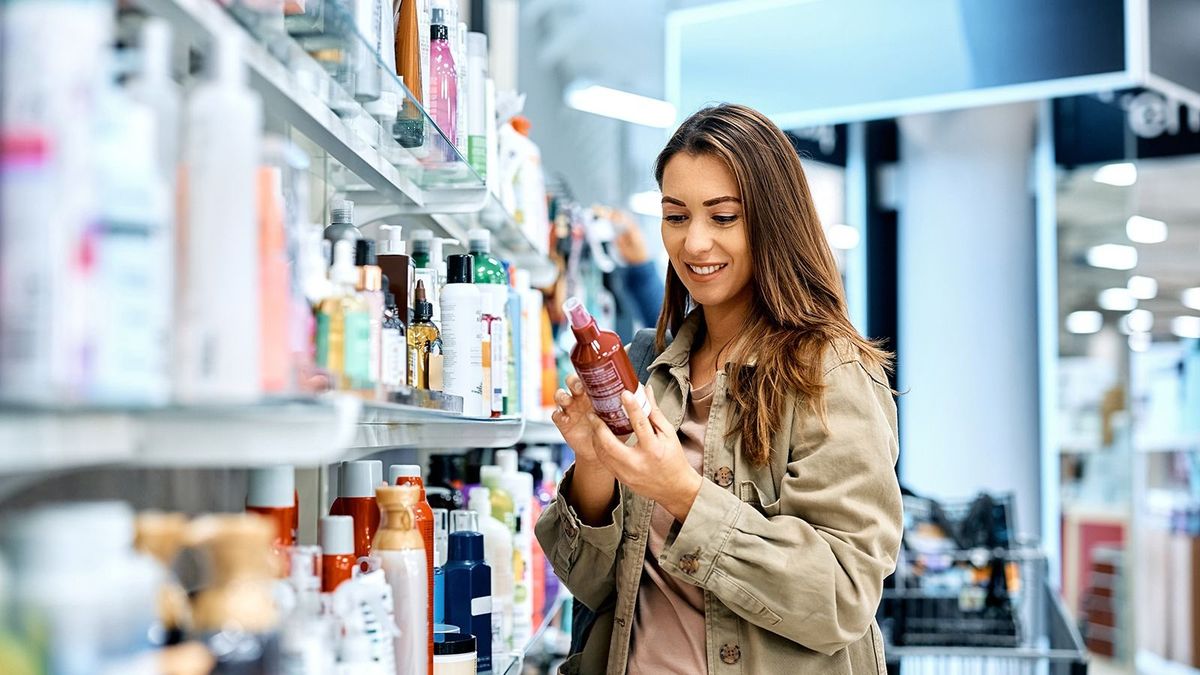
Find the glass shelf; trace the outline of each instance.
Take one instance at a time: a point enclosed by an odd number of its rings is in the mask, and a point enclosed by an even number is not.
[[[364,402],[361,419],[351,446],[355,454],[367,454],[371,451],[386,448],[421,448],[442,449],[465,448],[507,448],[520,441],[525,421],[516,417],[490,418],[465,417],[459,414],[401,404],[377,402]]]
[[[564,443],[563,437],[556,426],[551,421],[527,421],[520,442],[526,444],[539,444],[544,445]]]
[[[345,170],[341,185],[356,201],[392,204],[413,213],[477,212],[488,198],[485,183],[394,73],[390,72],[358,33],[341,3],[323,0],[308,3],[313,9],[312,24],[306,32],[282,12],[282,3],[232,3],[226,12],[215,0],[136,0],[143,9],[170,20],[178,33],[212,54],[211,42],[219,36],[243,35],[243,56],[250,73],[250,84],[262,96],[268,118],[281,119],[319,146]],[[353,97],[355,65],[365,63],[358,72],[371,72],[379,81],[379,93],[373,101]],[[279,11],[270,14],[253,8],[275,6]]]

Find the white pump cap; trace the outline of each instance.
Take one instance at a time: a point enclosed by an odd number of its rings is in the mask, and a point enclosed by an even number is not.
[[[388,484],[392,485],[396,484],[397,479],[401,477],[410,477],[421,478],[421,470],[420,465],[408,464],[402,465],[390,465],[388,473]]]
[[[291,465],[254,468],[249,473],[246,506],[265,508],[285,508],[295,506],[295,491],[294,470]]]
[[[491,501],[491,493],[489,488],[483,487],[474,487],[469,491],[468,509],[477,513],[481,517],[490,516],[492,512]]]
[[[406,251],[406,246],[402,236],[402,226],[385,224],[379,226],[378,249],[378,253],[382,255],[404,255]]]
[[[495,452],[495,464],[500,467],[504,473],[514,473],[518,471],[518,452],[514,449],[500,449]]]
[[[171,57],[172,29],[170,24],[167,20],[156,17],[150,17],[143,24],[140,37],[142,61],[140,75],[145,81],[160,82],[171,78]]]
[[[330,270],[330,281],[336,284],[344,284],[355,285],[359,277],[358,271],[354,264],[354,242],[343,239],[334,242],[334,249],[333,264]]]
[[[339,479],[338,496],[356,498],[375,496],[375,487],[377,483],[374,479],[374,474],[371,461],[343,461],[339,468]]]
[[[468,247],[470,251],[490,252],[491,234],[490,230],[479,228],[468,230]]]
[[[349,516],[325,516],[319,520],[319,543],[324,555],[354,555],[353,524],[353,518]]]

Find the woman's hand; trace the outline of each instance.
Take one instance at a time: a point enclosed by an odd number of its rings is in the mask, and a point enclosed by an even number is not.
[[[577,374],[570,374],[566,380],[567,390],[560,389],[555,392],[554,400],[558,408],[550,417],[563,436],[565,442],[574,451],[576,458],[588,462],[595,462],[597,458],[593,446],[593,432],[587,415],[594,414],[591,400],[585,392]]]
[[[685,520],[704,479],[689,463],[680,444],[675,430],[662,414],[650,389],[646,387],[651,409],[649,417],[644,414],[632,394],[626,391],[621,394],[622,405],[632,424],[636,438],[636,445],[628,446],[617,439],[610,429],[589,407],[587,417],[592,433],[592,449],[599,461],[622,483],[634,492],[659,504],[681,523]]]

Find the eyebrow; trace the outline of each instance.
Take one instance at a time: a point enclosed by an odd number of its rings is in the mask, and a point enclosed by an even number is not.
[[[702,205],[706,207],[710,207],[721,203],[732,202],[740,204],[741,200],[737,197],[731,196],[721,196],[704,201]],[[664,195],[662,198],[662,203],[676,205],[682,207],[686,207],[685,203],[678,199]]]

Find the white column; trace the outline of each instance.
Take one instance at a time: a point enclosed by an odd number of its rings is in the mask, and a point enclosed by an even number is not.
[[[982,490],[1017,494],[1017,531],[1036,535],[1041,530],[1039,466],[1036,226],[1030,175],[1035,140],[1036,104],[1019,104],[907,117],[900,120],[899,345],[901,427],[901,480],[917,492],[937,497],[967,498]]]

